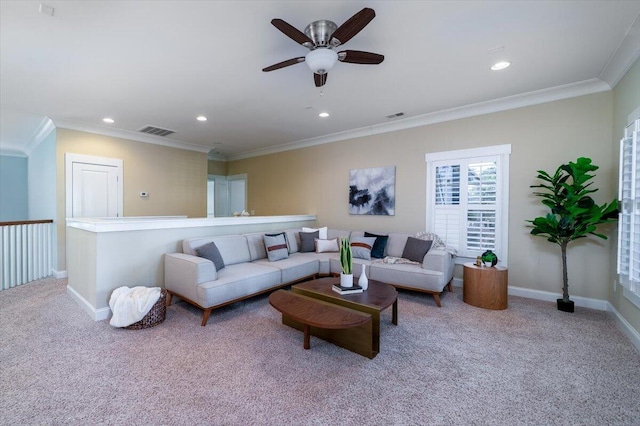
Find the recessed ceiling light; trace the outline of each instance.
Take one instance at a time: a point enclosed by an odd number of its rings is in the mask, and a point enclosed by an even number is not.
[[[103,120],[102,121],[109,124],[113,124],[115,121],[111,118],[106,117],[108,118],[103,118]]]
[[[495,71],[504,69],[510,66],[512,64],[508,61],[502,61],[495,63],[491,68],[491,70]]]
[[[207,117],[206,117],[202,115],[201,115],[196,118],[199,121],[203,122],[207,121]]]
[[[320,118],[325,118],[330,116],[330,114],[326,112],[322,112],[318,114]]]

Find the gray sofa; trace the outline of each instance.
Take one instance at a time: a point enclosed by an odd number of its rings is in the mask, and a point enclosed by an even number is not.
[[[317,253],[313,252],[300,252],[300,229],[286,230],[288,258],[276,261],[269,261],[263,239],[264,233],[193,238],[183,240],[183,253],[170,253],[165,255],[165,287],[168,292],[168,305],[174,295],[204,310],[201,326],[205,326],[212,310],[256,295],[269,292],[281,287],[323,275],[339,274],[341,270],[338,252]],[[446,251],[432,248],[427,252],[421,264],[390,264],[378,259],[367,260],[359,258],[353,258],[353,273],[356,278],[360,276],[364,264],[368,278],[403,288],[432,294],[437,306],[441,307],[440,294],[447,286],[450,292],[454,265],[451,254]],[[406,241],[413,234],[403,233],[389,233],[384,256],[401,257]],[[196,250],[210,242],[215,243],[224,262],[224,268],[217,271],[212,261],[197,255]],[[365,232],[328,229],[328,239],[343,237],[362,237]]]

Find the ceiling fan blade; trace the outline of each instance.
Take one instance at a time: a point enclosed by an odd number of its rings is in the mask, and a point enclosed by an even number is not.
[[[348,63],[363,64],[379,64],[384,61],[384,55],[373,53],[361,51],[353,50],[347,50],[338,52],[338,60],[342,62]]]
[[[320,87],[326,84],[328,74],[327,73],[321,74],[314,73],[314,79],[315,85],[316,87]]]
[[[347,42],[364,28],[375,16],[374,10],[370,8],[363,8],[362,10],[354,15],[339,27],[336,30],[332,35],[330,43],[333,47],[336,47]]]
[[[299,63],[305,61],[305,57],[297,57],[299,58],[294,58],[275,64],[265,68],[261,71],[266,72],[267,72],[279,69]]]
[[[284,34],[296,42],[308,48],[314,47],[313,41],[302,32],[297,29],[283,20],[276,18],[271,21],[272,25],[273,25]]]

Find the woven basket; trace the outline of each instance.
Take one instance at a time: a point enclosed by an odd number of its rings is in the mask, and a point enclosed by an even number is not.
[[[165,289],[161,289],[161,294],[157,302],[152,306],[151,310],[147,313],[143,319],[139,321],[124,328],[127,329],[136,330],[148,328],[155,326],[159,324],[165,320],[166,310],[166,298],[167,292]]]

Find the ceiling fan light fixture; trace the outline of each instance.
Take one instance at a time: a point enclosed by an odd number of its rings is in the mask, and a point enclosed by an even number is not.
[[[334,66],[338,59],[338,54],[334,51],[330,49],[326,48],[318,48],[311,51],[305,56],[305,61],[310,70],[317,74],[321,75],[326,73]]]

